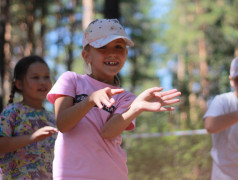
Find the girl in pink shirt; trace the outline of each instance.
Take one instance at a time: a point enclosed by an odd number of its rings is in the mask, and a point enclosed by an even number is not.
[[[134,46],[133,42],[127,38],[126,32],[116,19],[104,19],[91,22],[85,32],[83,38],[83,47],[82,56],[86,65],[87,74],[81,75],[69,71],[62,74],[46,97],[55,105],[56,123],[59,130],[58,136],[55,145],[55,157],[53,163],[53,178],[59,180],[64,179],[71,180],[75,179],[80,180],[128,180],[128,172],[126,164],[126,153],[120,146],[122,141],[121,134],[124,130],[132,130],[135,126],[135,118],[144,111],[156,112],[161,111],[173,111],[174,107],[163,107],[176,103],[180,99],[173,99],[181,94],[176,89],[168,91],[161,92],[163,88],[155,87],[146,90],[137,97],[131,93],[123,90],[119,86],[119,81],[117,75],[124,65],[128,52],[127,46]]]

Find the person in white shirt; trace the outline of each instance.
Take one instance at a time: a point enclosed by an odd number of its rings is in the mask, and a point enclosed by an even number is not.
[[[212,138],[213,146],[211,152],[211,156],[213,160],[213,165],[211,179],[214,180],[238,180],[238,118],[238,58],[234,58],[231,63],[229,79],[231,87],[232,87],[234,91],[221,94],[216,96],[209,106],[208,109],[203,118],[204,120],[204,125],[207,131],[212,134]]]

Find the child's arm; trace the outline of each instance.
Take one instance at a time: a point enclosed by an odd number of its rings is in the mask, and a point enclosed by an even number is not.
[[[54,105],[55,105],[55,111],[57,128],[63,133],[68,131],[74,127],[89,111],[90,110],[96,105],[101,109],[103,108],[102,103],[106,105],[107,107],[111,107],[115,102],[113,98],[111,98],[111,96],[124,92],[124,90],[122,89],[117,89],[105,88],[100,90],[96,91],[82,101],[74,105],[73,104],[73,98],[69,96],[61,96],[57,98]]]
[[[134,119],[144,111],[154,112],[165,111],[171,111],[175,109],[172,107],[163,107],[165,106],[173,104],[180,101],[178,100],[180,99],[173,99],[176,97],[181,95],[181,93],[176,90],[176,89],[163,92],[159,92],[164,88],[155,87],[146,90],[139,95],[132,103],[128,111],[120,115],[121,114],[116,114],[111,117],[102,129],[101,134],[103,138],[110,139],[115,137],[122,133],[129,125],[132,121]]]
[[[236,111],[230,113],[218,116],[210,116],[206,117],[204,121],[205,127],[206,130],[210,133],[217,133],[222,131],[233,125],[238,122],[238,112]]]
[[[35,142],[40,141],[52,135],[57,132],[57,129],[53,127],[47,126],[44,127],[39,129],[32,134],[31,135],[15,136],[17,137],[1,136],[0,139],[0,153],[5,153],[14,151],[27,145]]]

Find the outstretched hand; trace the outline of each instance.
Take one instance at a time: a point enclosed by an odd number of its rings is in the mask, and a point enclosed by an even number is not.
[[[42,140],[54,134],[55,133],[56,133],[59,131],[55,128],[50,126],[46,126],[37,130],[30,136],[30,140],[33,142],[41,141]]]
[[[124,93],[124,89],[112,89],[108,87],[105,88],[97,91],[96,91],[90,95],[89,99],[95,103],[98,107],[98,108],[102,109],[103,107],[102,103],[103,104],[108,107],[111,107],[115,102],[115,101],[112,97],[113,95],[122,93],[123,91]]]
[[[176,97],[181,95],[181,92],[178,92],[177,89],[167,90],[169,91],[160,92],[164,89],[161,87],[152,87],[154,88],[150,88],[144,91],[135,99],[131,105],[131,108],[134,108],[140,111],[148,111],[152,112],[165,111],[173,111],[174,109],[173,107],[169,107],[169,105],[171,105],[180,101],[178,98],[174,99]]]

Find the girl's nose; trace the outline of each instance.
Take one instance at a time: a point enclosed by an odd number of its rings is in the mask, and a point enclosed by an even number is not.
[[[110,57],[116,57],[117,55],[116,51],[115,50],[112,50],[108,51],[107,55]]]
[[[40,83],[43,84],[47,83],[48,81],[48,79],[44,78],[40,78]]]
[[[117,52],[115,48],[108,48],[107,51],[108,54],[116,54],[116,52]]]

